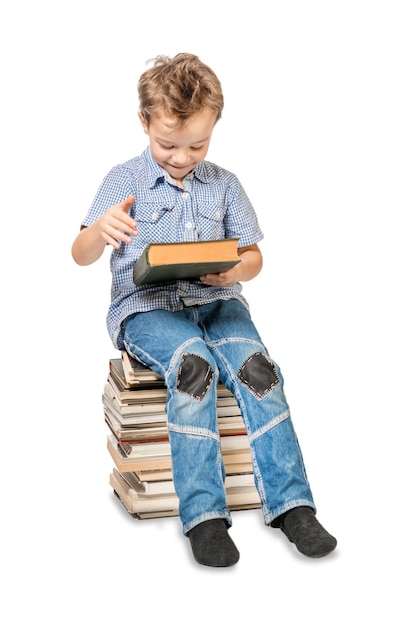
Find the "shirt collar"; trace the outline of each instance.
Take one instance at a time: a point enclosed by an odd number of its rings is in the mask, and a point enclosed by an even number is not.
[[[145,176],[148,187],[153,188],[160,179],[166,178],[166,171],[157,163],[153,157],[149,145],[144,151],[147,166]],[[204,183],[208,183],[212,181],[213,175],[210,170],[206,161],[202,161],[192,172],[194,176]]]
[[[203,161],[194,169],[194,174],[200,181],[204,183],[208,183],[213,182],[215,177],[214,174],[213,169],[209,167],[209,163],[207,161]]]
[[[164,178],[165,171],[155,160],[151,153],[149,145],[144,152],[146,166],[144,174],[146,182],[149,188],[153,188],[159,180]]]

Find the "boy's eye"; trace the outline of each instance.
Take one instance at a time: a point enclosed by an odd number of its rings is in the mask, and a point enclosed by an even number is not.
[[[175,149],[175,146],[173,145],[169,145],[159,144],[161,149],[166,150],[171,150]],[[204,147],[204,143],[203,145],[197,146],[190,146],[190,149],[194,151],[198,151],[202,149]]]

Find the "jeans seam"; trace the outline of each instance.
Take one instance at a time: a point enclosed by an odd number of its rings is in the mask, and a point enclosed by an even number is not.
[[[190,426],[181,426],[174,424],[171,422],[167,422],[167,426],[170,431],[175,432],[181,434],[189,435],[203,438],[207,438],[212,439],[216,441],[220,441],[220,435],[214,431],[208,429]]]
[[[287,409],[276,417],[271,420],[260,428],[249,435],[249,439],[250,443],[254,442],[257,439],[270,430],[290,417],[290,411],[291,410]]]
[[[202,339],[199,337],[194,337],[187,340],[180,345],[177,349],[172,356],[167,372],[168,377],[172,371],[177,368],[178,361],[182,355],[191,345],[202,342]]]

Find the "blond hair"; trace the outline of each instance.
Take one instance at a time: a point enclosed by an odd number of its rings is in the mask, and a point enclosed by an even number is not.
[[[224,102],[221,84],[215,73],[195,55],[187,53],[180,53],[172,58],[164,55],[157,56],[153,61],[153,66],[142,74],[138,83],[138,90],[140,110],[146,123],[149,124],[151,118],[158,110],[162,110],[166,115],[177,118],[179,124],[183,123],[195,113],[205,108],[211,108],[216,114],[216,122],[221,118]]]

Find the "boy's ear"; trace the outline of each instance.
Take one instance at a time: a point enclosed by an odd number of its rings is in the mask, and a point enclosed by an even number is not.
[[[148,125],[142,113],[142,112],[139,111],[138,114],[139,119],[141,123],[145,133],[148,134]]]

